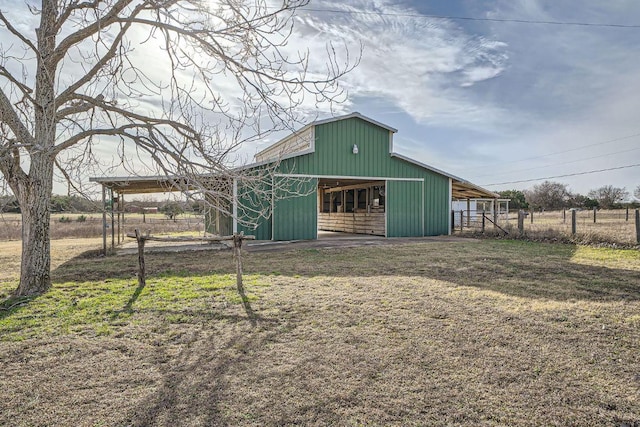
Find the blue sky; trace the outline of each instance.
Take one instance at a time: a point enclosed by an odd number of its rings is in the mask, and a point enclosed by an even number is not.
[[[559,25],[435,18],[426,15],[465,17],[470,18],[638,25],[640,16],[640,3],[634,0],[610,2],[587,0],[579,2],[550,0],[459,1],[357,0],[346,1],[314,0],[309,8],[339,10],[344,12],[299,11],[296,46],[320,53],[318,60],[322,60],[323,46],[327,40],[345,44],[356,52],[360,42],[364,48],[359,67],[347,76],[343,83],[350,96],[339,112],[357,111],[398,129],[395,139],[397,151],[493,190],[530,188],[540,181],[495,185],[491,184],[565,175],[640,163],[640,134],[640,115],[640,28],[574,25]],[[640,166],[612,171],[551,179],[567,184],[572,191],[586,194],[589,190],[605,185],[624,187],[630,192],[640,184]]]

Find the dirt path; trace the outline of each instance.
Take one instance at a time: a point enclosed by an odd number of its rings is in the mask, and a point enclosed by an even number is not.
[[[425,242],[471,242],[469,238],[450,236],[437,236],[402,238],[386,238],[377,236],[346,234],[342,236],[333,235],[314,240],[276,241],[254,241],[246,244],[245,250],[252,252],[284,251],[289,250],[322,248],[326,249],[337,248],[344,248],[368,246],[378,246]],[[145,246],[145,252],[179,252],[184,251],[223,250],[229,248],[224,244],[195,243],[175,242],[177,243],[148,241]],[[137,253],[136,243],[132,240],[126,243],[116,250],[116,255],[129,255]]]

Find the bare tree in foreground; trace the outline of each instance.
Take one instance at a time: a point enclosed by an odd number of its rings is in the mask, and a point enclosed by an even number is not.
[[[229,198],[229,183],[238,178],[262,191],[271,183],[269,166],[250,174],[230,166],[229,156],[240,145],[265,135],[262,129],[278,130],[295,122],[297,110],[305,103],[331,102],[343,96],[335,81],[353,66],[346,55],[341,59],[329,45],[323,71],[311,70],[308,55],[289,51],[295,10],[305,5],[308,0],[282,0],[274,9],[268,0],[44,0],[37,2],[28,0],[14,4],[10,11],[0,11],[0,82],[0,171],[21,207],[23,223],[21,277],[15,295],[21,296],[42,293],[51,286],[50,269],[49,205],[54,179],[61,178],[80,189],[81,180],[100,167],[97,152],[110,153],[121,170],[179,176],[175,184],[200,196]],[[199,177],[208,175],[207,183]],[[268,215],[262,210],[255,215]]]

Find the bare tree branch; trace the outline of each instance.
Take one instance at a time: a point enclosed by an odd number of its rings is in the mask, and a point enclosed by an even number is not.
[[[35,45],[26,37],[15,28],[8,20],[3,12],[0,12],[0,20],[5,26],[13,35],[17,37],[36,54],[39,52]]]

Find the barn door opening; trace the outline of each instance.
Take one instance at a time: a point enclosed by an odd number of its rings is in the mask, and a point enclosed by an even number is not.
[[[380,181],[345,179],[336,179],[320,178],[318,182],[318,210],[317,217],[318,231],[386,236],[386,222],[385,218],[386,206],[386,181]]]

